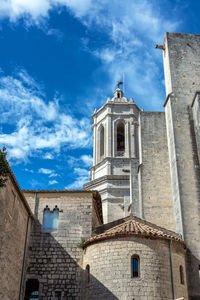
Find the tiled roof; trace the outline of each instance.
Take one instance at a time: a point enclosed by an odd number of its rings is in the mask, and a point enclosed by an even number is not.
[[[178,237],[176,233],[172,234],[165,233],[164,231],[158,229],[158,226],[148,225],[142,222],[137,221],[133,219],[131,219],[111,228],[100,234],[90,238],[84,243],[84,247],[90,244],[100,241],[113,238],[131,236],[146,237],[156,239],[161,239],[174,240],[180,242],[184,244],[184,241],[180,238]]]
[[[43,190],[27,190],[23,189],[22,191],[26,193],[50,193],[48,192],[53,193],[69,193],[67,192],[72,193],[74,192],[79,193],[86,193],[97,192],[94,190],[65,190],[67,189],[63,190],[59,190],[53,189],[55,190],[50,189],[46,190],[42,189]]]

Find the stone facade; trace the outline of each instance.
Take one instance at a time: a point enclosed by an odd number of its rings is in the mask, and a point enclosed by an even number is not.
[[[6,187],[0,188],[0,205],[1,209],[0,228],[0,299],[5,300],[19,300],[23,299],[23,281],[25,274],[25,269],[27,253],[32,223],[33,221],[33,216],[29,207],[11,170],[6,183]]]
[[[200,195],[200,190],[199,177],[200,179],[199,152],[199,128],[197,124],[198,120],[198,98],[194,103],[193,100],[200,85],[200,35],[172,33],[167,33],[163,44],[165,49],[163,52],[167,100],[165,104],[170,169],[171,169],[172,195],[174,207],[175,230],[183,236],[190,250],[188,254],[188,267],[189,293],[192,299],[200,299],[200,280],[199,276],[200,260],[200,207],[199,203]]]
[[[162,46],[157,47],[163,50],[166,90],[165,112],[145,112],[140,110],[132,99],[125,98],[121,89],[117,88],[112,99],[108,98],[107,103],[93,114],[93,130],[94,146],[93,165],[91,169],[91,181],[84,186],[85,191],[24,191],[25,200],[16,182],[10,177],[6,189],[0,190],[0,199],[3,210],[0,231],[2,243],[1,265],[3,275],[1,293],[5,299],[16,300],[19,294],[19,284],[26,272],[26,288],[32,281],[38,282],[39,300],[101,299],[144,300],[182,298],[192,300],[200,300],[200,179],[200,129],[199,125],[200,107],[200,35],[167,33]],[[25,268],[24,273],[20,271],[24,260],[23,252],[26,238],[30,229],[30,222],[27,227],[30,212],[26,199],[29,204],[35,217],[29,248],[28,264]],[[136,279],[131,277],[131,258],[134,254],[140,258],[140,272]],[[82,245],[84,250],[77,247],[83,237],[90,238]],[[48,229],[47,219],[51,221],[52,230]],[[28,291],[25,295],[25,300],[30,299]],[[25,285],[21,284],[22,292]]]
[[[164,105],[166,113],[158,112],[145,112],[138,109],[131,111],[132,99],[127,101],[119,87],[114,93],[114,98],[108,100],[104,106],[94,113],[93,118],[94,142],[94,164],[91,170],[91,182],[85,185],[85,188],[96,188],[102,196],[104,208],[103,210],[104,222],[115,220],[132,212],[137,215],[164,227],[175,231],[181,235],[188,245],[187,258],[187,264],[189,287],[189,298],[194,299],[200,299],[200,280],[199,276],[200,262],[200,207],[199,203],[200,195],[200,168],[199,164],[200,146],[200,136],[199,121],[200,109],[199,105],[200,51],[200,35],[172,33],[167,33],[162,46],[156,48],[163,49],[163,57],[167,98]],[[115,102],[119,103],[116,116],[131,127],[134,123],[134,128],[130,135],[125,132],[125,145],[129,144],[134,146],[135,152],[129,151],[128,160],[124,160],[128,153],[125,148],[123,157],[117,157],[118,169],[114,159],[110,159],[110,155],[116,158],[116,151],[105,152],[102,161],[98,155],[100,144],[100,136],[95,128],[105,120],[109,119],[105,125],[108,129],[105,137],[105,143],[109,144],[110,149],[116,149],[116,140],[115,119],[112,115],[115,110]],[[123,174],[124,170],[129,170],[129,174]],[[132,112],[135,118],[131,120]]]
[[[140,216],[156,224],[175,231],[175,227],[174,218],[172,196],[170,174],[169,157],[167,145],[167,140],[165,118],[164,112],[140,112],[140,154],[140,166],[138,174],[139,178],[139,187],[141,208],[141,212]]]
[[[101,206],[100,210],[96,207],[101,204],[99,196],[97,192],[81,191],[73,192],[63,191],[57,192],[43,191],[25,191],[24,193],[27,200],[34,210],[37,221],[34,223],[29,250],[29,263],[27,272],[26,283],[31,279],[37,279],[39,283],[39,290],[40,300],[55,299],[56,292],[60,292],[62,299],[82,299],[82,280],[83,272],[81,267],[82,263],[82,249],[78,247],[83,237],[90,237],[95,226],[102,225]],[[56,208],[59,210],[58,225],[57,230],[50,231],[46,231],[43,226],[44,222],[44,210],[48,207],[51,212]]]
[[[111,299],[114,300],[120,299],[121,300],[135,299],[142,300],[168,300],[172,299],[172,292],[170,272],[169,241],[165,241],[132,237],[123,237],[103,241],[90,245],[86,248],[83,261],[83,269],[89,264],[91,275],[90,282],[86,284],[84,299],[93,300]],[[185,250],[179,245],[174,242],[172,249],[173,270],[175,298],[183,297],[187,300],[187,284],[181,284],[179,270],[180,265],[183,265],[184,275],[186,279],[185,264]],[[140,276],[134,279],[131,275],[131,257],[136,254],[140,259]]]

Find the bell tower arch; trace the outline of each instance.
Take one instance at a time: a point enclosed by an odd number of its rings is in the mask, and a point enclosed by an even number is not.
[[[124,95],[119,86],[122,82],[119,82],[112,99],[108,98],[106,103],[99,109],[95,109],[94,113],[92,117],[93,123],[92,127],[93,133],[93,165],[90,170],[91,174],[91,181],[84,185],[85,189],[94,189],[99,191],[102,197],[103,215],[105,223],[121,218],[132,212],[138,215],[138,187],[137,170],[139,162],[138,139],[138,118],[140,110],[131,97],[129,101]]]

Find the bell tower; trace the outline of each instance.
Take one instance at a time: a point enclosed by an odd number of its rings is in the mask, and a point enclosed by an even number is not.
[[[124,98],[123,92],[120,88],[122,82],[118,82],[116,90],[114,92],[112,99],[108,98],[106,103],[99,109],[95,109],[94,113],[92,117],[93,123],[92,127],[93,133],[93,165],[90,170],[91,174],[91,181],[83,186],[85,189],[98,190],[101,194],[103,210],[104,223],[106,223],[123,217],[132,212],[138,215],[139,208],[138,201],[138,180],[137,171],[139,162],[138,139],[138,123],[139,109],[132,99],[128,100],[125,96]]]

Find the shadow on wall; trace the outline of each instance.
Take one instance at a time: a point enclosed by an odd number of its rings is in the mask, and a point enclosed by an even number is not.
[[[74,300],[80,299],[91,300],[91,295],[88,299],[87,292],[91,284],[97,286],[98,285],[99,295],[94,295],[93,299],[102,299],[117,300],[118,298],[113,295],[105,286],[90,274],[88,274],[88,270],[83,270],[80,266],[82,259],[82,249],[77,248],[77,243],[73,244],[73,235],[70,239],[71,232],[68,237],[67,231],[61,234],[57,230],[57,236],[55,237],[49,232],[44,232],[42,226],[38,220],[36,220],[33,225],[31,239],[29,247],[28,260],[28,265],[25,284],[24,283],[25,300],[32,299],[46,300],[49,299],[65,300],[69,299]]]
[[[186,255],[186,261],[188,273],[187,279],[188,283],[188,288],[190,292],[189,299],[192,300],[200,300],[200,295],[199,297],[200,291],[200,261],[193,255],[189,249],[188,248]],[[197,278],[197,280],[194,280],[194,278]],[[192,276],[190,275],[191,273],[192,275]]]

